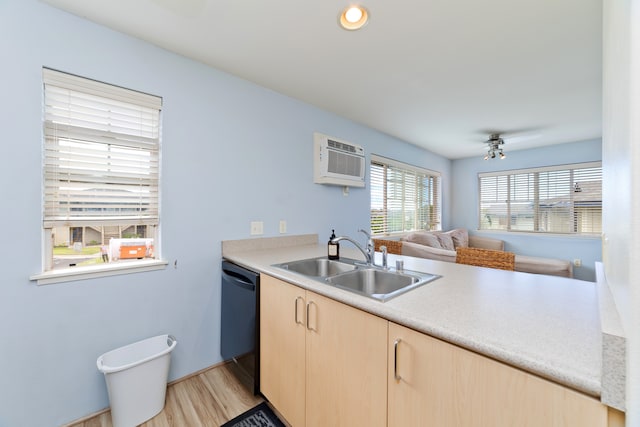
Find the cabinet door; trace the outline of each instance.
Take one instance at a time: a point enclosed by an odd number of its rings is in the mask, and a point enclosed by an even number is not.
[[[307,291],[307,302],[309,309],[307,340],[307,427],[347,426],[351,427],[364,426],[369,427],[386,426],[387,390],[386,370],[387,366],[387,335],[388,321],[335,301]]]
[[[260,390],[293,427],[301,427],[305,425],[305,311],[304,290],[269,276],[261,275],[260,289]]]
[[[582,427],[607,425],[607,408],[597,400],[514,368],[390,322],[389,329],[389,427],[414,426],[485,426],[489,427],[512,426],[571,426]]]

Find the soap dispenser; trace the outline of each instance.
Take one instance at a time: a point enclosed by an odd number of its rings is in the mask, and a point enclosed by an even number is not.
[[[331,260],[335,260],[339,259],[339,243],[334,243],[332,240],[336,238],[335,234],[335,230],[332,230],[332,233],[329,239],[328,244],[328,259]]]

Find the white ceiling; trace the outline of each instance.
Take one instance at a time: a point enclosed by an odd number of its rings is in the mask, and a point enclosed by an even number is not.
[[[43,0],[49,4],[220,69],[273,90],[330,111],[449,158],[483,156],[489,132],[505,132],[505,151],[591,139],[601,137],[602,21],[602,0],[361,0],[370,13],[370,22],[361,30],[349,33],[337,25],[339,12],[350,3],[345,0]]]

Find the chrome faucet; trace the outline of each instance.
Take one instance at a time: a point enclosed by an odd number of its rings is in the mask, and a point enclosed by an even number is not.
[[[382,254],[382,268],[386,270],[389,269],[388,264],[387,256],[388,254],[387,247],[383,245],[379,247]]]
[[[332,239],[332,243],[337,243],[342,240],[346,240],[350,242],[356,246],[363,254],[365,258],[367,265],[374,265],[373,261],[374,259],[374,245],[373,240],[369,232],[360,228],[358,231],[364,233],[367,238],[367,242],[364,248],[356,241],[346,236],[340,236]]]

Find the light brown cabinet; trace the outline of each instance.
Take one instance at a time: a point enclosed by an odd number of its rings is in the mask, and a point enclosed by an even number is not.
[[[261,278],[260,307],[261,337],[260,361],[261,367],[261,391],[293,427],[358,426],[387,426],[387,321],[346,305],[263,274]]]
[[[389,427],[400,426],[485,426],[489,427],[512,426],[553,426],[598,427],[607,425],[607,407],[595,399],[477,354],[399,325],[390,322],[388,343],[390,367],[388,381],[389,411]]]
[[[306,330],[304,319],[304,307],[305,290],[278,280],[262,274],[260,284],[260,390],[292,426],[305,426],[306,350],[305,342]]]
[[[261,278],[260,307],[261,337],[261,391],[293,427],[358,426],[402,427],[409,426],[497,427],[506,426],[599,427],[623,425],[623,415],[611,411],[596,399],[491,359],[383,319],[264,274]]]

